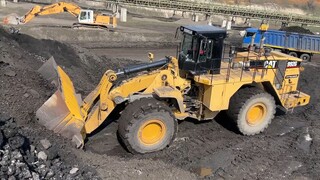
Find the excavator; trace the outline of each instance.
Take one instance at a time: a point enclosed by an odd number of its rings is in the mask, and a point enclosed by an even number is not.
[[[29,22],[37,16],[56,14],[60,13],[67,12],[74,16],[78,18],[78,22],[73,24],[73,27],[83,27],[106,28],[110,28],[108,27],[116,28],[117,24],[116,17],[113,15],[109,15],[101,13],[96,13],[92,10],[86,10],[82,9],[77,5],[73,3],[60,2],[49,5],[41,7],[42,6],[37,5],[33,7],[30,11],[23,16],[22,17],[18,17],[14,15],[10,15],[4,18],[3,23],[6,24],[13,24],[15,25],[28,23]]]
[[[56,92],[37,110],[36,115],[40,123],[47,128],[70,139],[79,147],[83,147],[86,135],[92,133],[108,119],[112,119],[111,114],[120,114],[118,121],[118,132],[119,138],[130,153],[148,153],[162,150],[172,143],[178,131],[178,121],[182,121],[187,118],[202,121],[213,120],[221,111],[225,111],[229,118],[223,119],[235,125],[243,135],[254,135],[263,132],[271,122],[275,115],[277,106],[287,112],[291,112],[294,108],[307,105],[311,96],[299,90],[298,85],[300,74],[303,69],[301,65],[301,59],[265,48],[261,44],[260,48],[252,46],[248,51],[236,52],[234,47],[230,48],[229,55],[224,54],[224,41],[226,37],[226,30],[221,28],[207,25],[189,25],[179,27],[178,31],[182,39],[178,57],[169,56],[154,62],[151,54],[149,59],[153,62],[121,68],[117,70],[107,70],[96,87],[83,101],[81,95],[77,93],[70,78],[64,70],[51,58],[39,69],[39,73],[46,79],[57,86]],[[261,27],[261,31],[266,29]]]

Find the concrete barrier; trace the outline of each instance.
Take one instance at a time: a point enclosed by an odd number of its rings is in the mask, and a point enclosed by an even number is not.
[[[127,22],[127,9],[125,8],[121,8],[120,11],[120,21],[123,22]]]
[[[227,24],[227,22],[228,21],[224,20],[223,19],[221,27],[224,28],[226,28]]]
[[[0,3],[0,4],[2,7],[6,7],[6,1],[5,0],[1,0]]]

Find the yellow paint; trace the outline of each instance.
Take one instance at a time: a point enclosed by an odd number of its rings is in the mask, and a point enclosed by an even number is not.
[[[73,3],[62,2],[58,2],[50,5],[44,6],[42,7],[37,5],[32,8],[29,12],[25,14],[23,19],[21,23],[27,23],[37,16],[49,15],[53,14],[57,14],[65,12],[67,12],[76,17],[80,16],[81,9],[79,6]],[[110,16],[98,13],[96,15],[94,12],[93,22],[91,25],[99,25],[103,26],[112,25],[114,29],[117,25],[117,21],[115,16]]]
[[[259,30],[263,31],[267,31],[269,27],[269,24],[261,24],[259,28]]]
[[[61,68],[62,67],[57,67],[57,71],[59,75],[60,79],[60,85],[64,99],[65,102],[71,114],[73,114],[74,117],[78,119],[82,119],[83,121],[83,116],[81,112],[80,107],[77,100],[75,91],[73,85],[73,84],[69,77]]]
[[[253,104],[248,110],[246,114],[246,119],[247,123],[251,126],[260,125],[258,124],[262,123],[266,116],[267,111],[267,107],[262,103],[255,103],[257,104]]]
[[[116,86],[113,82],[118,78],[113,71],[109,70],[104,74],[96,88],[81,102],[78,102],[72,82],[66,73],[58,66],[57,69],[61,85],[60,90],[64,101],[70,112],[68,116],[59,120],[59,127],[69,126],[77,129],[71,133],[80,135],[84,138],[86,134],[93,132],[105,121],[116,106],[114,99],[119,98],[125,100],[129,100],[131,96],[137,95],[150,97],[152,95],[164,99],[176,100],[177,103],[172,106],[173,113],[177,119],[183,119],[187,117],[191,117],[201,120],[212,119],[219,111],[228,109],[230,99],[243,85],[253,85],[262,89],[264,83],[270,83],[275,93],[275,98],[280,100],[281,105],[287,109],[308,104],[310,99],[309,95],[296,91],[300,74],[300,67],[287,68],[284,74],[284,79],[277,89],[274,83],[278,69],[270,68],[231,68],[230,64],[222,61],[220,74],[205,74],[190,76],[186,80],[186,72],[180,71],[178,65],[178,59],[172,58],[171,62],[166,66],[150,72],[145,72],[131,78],[125,80]],[[165,132],[165,127],[160,121],[155,119],[148,124],[142,125],[138,135],[141,141],[145,144],[154,144],[160,141],[163,136],[162,132]],[[277,52],[272,52],[271,56],[265,57],[255,53],[242,52],[237,54],[233,62],[244,63],[257,60],[270,61],[287,61],[287,60],[300,62],[302,60]],[[249,124],[254,124],[259,122],[264,116],[265,106],[259,104],[250,108],[247,117]],[[197,86],[198,90],[194,101],[199,108],[199,111],[189,110],[184,98],[191,86]]]
[[[183,104],[183,97],[180,91],[173,87],[167,86],[162,86],[164,87],[154,88],[155,95],[156,94],[161,98],[172,98],[177,100],[177,105],[178,103],[179,108],[178,110],[182,113],[184,113],[184,110],[185,108]]]
[[[167,129],[164,123],[160,120],[154,119],[156,120],[149,120],[142,124],[138,131],[138,133],[137,135],[140,142],[140,143],[145,145],[148,146],[156,145],[157,144],[163,140],[166,134],[166,129]]]

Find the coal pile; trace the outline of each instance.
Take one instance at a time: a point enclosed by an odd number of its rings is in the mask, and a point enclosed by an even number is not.
[[[308,34],[313,35],[315,34],[308,29],[306,29],[300,26],[290,26],[288,27],[283,27],[278,30],[289,32],[296,33]]]
[[[19,179],[34,179],[32,180],[46,179],[99,179],[91,172],[86,172],[82,170],[76,165],[72,166],[62,160],[61,159],[56,148],[51,144],[49,140],[45,139],[40,140],[38,144],[32,144],[17,125],[12,117],[0,116],[0,178],[12,180]]]

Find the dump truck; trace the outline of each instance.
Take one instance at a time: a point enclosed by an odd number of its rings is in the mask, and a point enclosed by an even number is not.
[[[261,49],[258,51],[235,52],[234,48],[230,48],[229,55],[224,55],[224,41],[226,37],[226,30],[217,27],[206,25],[200,25],[181,26],[178,30],[182,39],[178,57],[169,56],[157,61],[126,67],[116,70],[107,70],[96,87],[83,101],[81,95],[77,93],[70,78],[61,67],[57,65],[53,59],[46,62],[39,70],[43,76],[58,87],[56,91],[36,112],[40,124],[53,131],[71,139],[79,147],[83,147],[86,135],[95,131],[105,120],[110,118],[112,112],[121,114],[118,123],[118,134],[121,141],[131,153],[148,153],[162,150],[172,143],[178,130],[178,121],[190,118],[200,121],[212,120],[222,111],[227,111],[228,117],[224,121],[233,120],[241,133],[245,135],[255,135],[265,130],[274,118],[277,106],[287,111],[291,111],[295,108],[309,104],[310,96],[298,90],[298,85],[301,69],[301,59],[284,54],[280,52]]]
[[[78,18],[78,22],[73,24],[73,27],[77,27],[77,28],[81,27],[98,28],[111,28],[109,27],[115,28],[117,25],[116,17],[113,15],[101,13],[94,12],[93,10],[86,9],[82,9],[77,5],[73,3],[68,2],[60,2],[49,5],[43,7],[38,5],[34,6],[31,10],[21,17],[14,15],[9,15],[4,18],[3,21],[4,24],[11,24],[16,25],[21,24],[25,24],[29,22],[35,18],[35,17],[40,16],[56,14],[67,12],[74,16]]]
[[[269,47],[275,50],[278,50],[284,53],[288,54],[292,56],[301,58],[304,61],[311,61],[312,56],[315,54],[320,54],[320,36],[316,35],[305,34],[290,32],[275,30],[269,30],[264,33],[265,40],[264,38],[264,46]],[[248,47],[250,43],[252,38],[254,38],[254,45],[259,45],[261,40],[262,32],[257,28],[248,28],[243,39],[242,45],[244,48]]]

